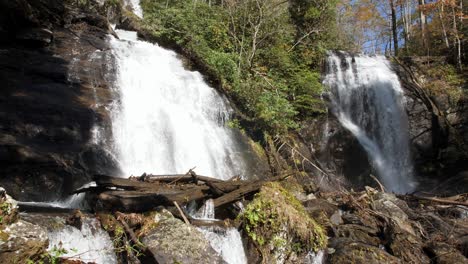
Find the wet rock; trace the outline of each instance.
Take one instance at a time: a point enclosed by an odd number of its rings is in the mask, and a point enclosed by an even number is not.
[[[408,215],[399,207],[396,204],[399,199],[394,195],[387,193],[378,193],[376,196],[377,200],[374,201],[372,205],[373,209],[377,211],[385,216],[395,223],[399,228],[413,235],[416,234],[408,220]]]
[[[343,224],[343,220],[341,216],[341,212],[339,211],[337,211],[331,215],[330,219],[330,223],[335,226],[337,226],[341,224]]]
[[[399,207],[401,207],[409,211],[408,206],[402,201],[398,199],[395,195],[387,193],[379,193],[374,197],[378,199],[374,201],[372,205],[373,209],[385,216],[387,224],[385,227],[385,236],[387,241],[386,245],[392,255],[398,257],[406,263],[429,263],[430,260],[423,250],[423,242],[420,236],[416,232],[413,227],[413,223],[409,219],[408,215]]]
[[[306,201],[303,205],[308,214],[313,218],[317,218],[323,215],[324,215],[328,218],[329,218],[338,211],[338,207],[335,205],[325,200],[321,199],[314,199]]]
[[[16,34],[16,39],[17,39],[31,46],[45,46],[51,43],[53,39],[53,33],[49,29],[43,28],[28,28],[20,31]]]
[[[116,161],[95,155],[102,152],[103,144],[93,144],[93,130],[98,124],[102,135],[110,133],[110,123],[106,108],[112,101],[112,93],[109,88],[113,80],[112,57],[107,42],[109,27],[107,20],[94,9],[89,10],[73,1],[38,0],[34,1],[16,0],[0,0],[0,76],[2,87],[0,91],[0,175],[0,183],[15,199],[40,201],[57,199],[67,195],[73,190],[90,181],[91,177],[94,173],[112,174],[119,170]],[[95,1],[85,1],[91,5]]]
[[[345,238],[337,238],[330,240],[330,246],[336,250],[333,253],[328,255],[328,263],[345,264],[349,263],[350,264],[358,263],[375,264],[387,263],[392,264],[398,264],[403,263],[397,258],[391,255],[378,247],[373,246],[358,242]]]
[[[83,222],[84,214],[79,210],[75,210],[71,216],[66,219],[66,224],[74,227],[80,230],[82,230],[81,229]]]
[[[468,258],[467,258],[457,250],[455,249],[451,246],[445,243],[432,243],[429,247],[428,249],[434,257],[433,258],[437,264],[449,264],[458,263],[462,264],[463,263],[468,263]]]
[[[28,260],[38,260],[42,254],[46,252],[48,245],[47,231],[43,228],[37,225],[21,220],[7,227],[1,232],[0,243],[0,259],[6,263],[27,263]]]
[[[201,232],[192,226],[190,226],[175,218],[166,210],[161,213],[156,214],[153,222],[146,224],[153,227],[148,231],[146,231],[141,241],[145,244],[154,255],[158,263],[162,264],[167,263],[225,263],[222,259],[214,250]]]
[[[367,227],[359,225],[349,224],[341,225],[336,228],[336,233],[337,237],[342,237],[347,238],[355,242],[359,242],[364,244],[373,246],[378,247],[380,244],[380,240],[378,237],[377,230]]]

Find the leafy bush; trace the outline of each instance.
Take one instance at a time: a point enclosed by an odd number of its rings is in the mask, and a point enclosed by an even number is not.
[[[250,0],[212,4],[182,0],[171,1],[161,0],[142,0],[142,6],[145,13],[143,26],[160,40],[183,47],[184,51],[199,59],[204,69],[221,82],[221,88],[237,103],[240,110],[256,122],[260,128],[276,135],[298,127],[296,122],[314,114],[324,112],[324,105],[319,102],[322,89],[319,72],[323,43],[318,43],[316,48],[312,39],[307,40],[307,49],[314,47],[305,58],[304,45],[299,45],[297,34],[312,21],[319,23],[328,23],[320,14],[311,17],[300,14],[306,18],[298,19],[291,16],[298,16],[288,8],[288,2],[273,0],[254,1]],[[313,11],[313,5],[308,8]],[[333,15],[327,13],[327,18]]]

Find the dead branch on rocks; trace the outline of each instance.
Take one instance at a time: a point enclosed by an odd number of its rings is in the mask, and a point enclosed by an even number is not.
[[[214,206],[217,207],[235,202],[245,197],[258,191],[266,182],[275,181],[280,181],[290,176],[290,174],[273,177],[268,179],[248,181],[240,180],[236,177],[232,177],[226,181],[205,176],[197,175],[192,169],[187,174],[173,175],[150,175],[144,174],[140,177],[121,178],[104,175],[95,175],[94,180],[97,183],[95,187],[86,188],[74,191],[74,193],[89,192],[97,195],[98,203],[106,210],[114,211],[118,210],[124,212],[140,212],[153,209],[159,206],[172,206],[176,203],[179,205],[183,205],[193,201],[199,201],[209,199],[214,199]]]

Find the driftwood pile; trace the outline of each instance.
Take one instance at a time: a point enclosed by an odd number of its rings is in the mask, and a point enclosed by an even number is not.
[[[213,199],[215,208],[235,202],[258,191],[265,182],[282,180],[288,177],[288,175],[273,177],[268,179],[248,181],[240,180],[239,177],[234,177],[228,180],[222,180],[204,176],[197,175],[193,170],[189,170],[186,174],[174,175],[150,175],[144,174],[139,177],[121,178],[102,175],[95,175],[94,179],[96,186],[75,190],[74,194],[86,192],[96,194],[99,206],[106,210],[126,212],[141,212],[150,210],[160,206],[176,206],[183,205],[195,201],[200,201],[209,199]]]

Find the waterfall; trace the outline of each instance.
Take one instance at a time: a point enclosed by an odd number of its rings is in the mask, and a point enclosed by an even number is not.
[[[247,264],[247,259],[243,246],[241,236],[238,230],[234,228],[229,228],[225,229],[217,227],[201,227],[197,229],[202,232],[208,241],[215,251],[222,256],[223,260],[230,264]],[[204,219],[206,220],[215,219],[215,211],[214,204],[212,199],[208,199],[198,211],[194,214],[192,216],[199,219]]]
[[[106,231],[102,229],[98,220],[93,218],[89,218],[85,217],[83,221],[81,229],[67,225],[61,222],[56,229],[49,230],[48,234],[49,242],[48,251],[52,251],[59,249],[63,249],[67,251],[61,257],[89,262],[104,264],[110,264],[117,263],[117,258],[114,252],[112,240]],[[57,221],[64,221],[61,219],[57,218]]]
[[[354,56],[341,52],[329,53],[327,61],[328,70],[323,83],[330,88],[330,93],[332,109],[339,122],[355,136],[366,151],[371,162],[378,176],[383,184],[388,190],[399,193],[406,193],[412,191],[414,187],[413,179],[413,169],[410,155],[408,129],[408,119],[404,107],[404,95],[398,77],[392,69],[388,60],[382,56],[370,56],[360,55]]]
[[[229,118],[232,111],[227,102],[217,91],[207,85],[200,73],[186,70],[182,62],[175,53],[150,43],[137,40],[136,32],[117,30],[120,40],[114,38],[110,40],[117,66],[117,74],[115,86],[120,90],[120,101],[111,112],[115,152],[119,158],[122,171],[126,176],[147,173],[168,174],[183,173],[195,166],[197,173],[224,179],[243,173],[245,166],[241,155],[241,151],[235,141],[233,132],[225,123]]]

